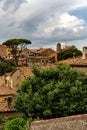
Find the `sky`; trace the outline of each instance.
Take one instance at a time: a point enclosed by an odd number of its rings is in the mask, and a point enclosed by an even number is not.
[[[2,43],[7,40],[9,39],[16,38],[24,38],[28,39],[32,41],[32,44],[28,46],[31,48],[47,48],[47,47],[56,49],[55,48],[57,43],[62,43],[62,46],[69,45],[74,45],[78,48],[80,49],[84,46],[87,46],[87,13],[86,15],[87,9],[87,0],[0,0],[0,43]]]

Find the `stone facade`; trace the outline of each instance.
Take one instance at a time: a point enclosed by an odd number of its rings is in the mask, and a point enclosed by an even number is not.
[[[36,66],[47,65],[50,61],[50,63],[54,63],[55,62],[56,52],[50,48],[45,48],[35,49],[31,49],[25,48],[21,54],[21,59],[20,57],[19,65],[23,64],[21,65],[25,64],[29,66],[38,65]]]
[[[23,80],[27,77],[32,76],[33,74],[31,70],[32,69],[30,69],[27,67],[19,67],[21,68],[17,68],[14,72],[10,73],[7,73],[2,76],[0,76],[0,112],[2,112],[13,111],[14,109],[12,106],[12,105],[16,91],[20,85]]]
[[[4,59],[9,59],[13,56],[11,56],[11,52],[10,51],[12,50],[4,45],[0,45],[0,56],[6,58]]]
[[[30,126],[30,130],[87,130],[87,114],[82,114],[84,115],[79,115],[66,117],[53,119],[47,120],[36,121],[32,122]]]

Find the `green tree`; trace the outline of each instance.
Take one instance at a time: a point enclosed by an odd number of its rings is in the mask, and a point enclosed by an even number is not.
[[[23,50],[27,45],[31,44],[31,41],[26,39],[10,39],[6,41],[2,44],[8,46],[10,49],[11,47],[11,54],[12,54],[15,61],[15,65],[18,66],[18,60],[20,56],[20,55]]]
[[[14,61],[12,60],[7,61],[3,58],[1,58],[0,61],[0,75],[3,75],[4,73],[14,71],[15,69],[14,65]]]
[[[11,120],[10,119],[7,123],[6,121],[5,127],[5,130],[24,130],[24,127],[26,123],[24,119],[20,117],[16,117],[18,118],[15,118]]]
[[[87,113],[87,76],[83,73],[78,72],[70,67],[71,66],[63,65],[57,65],[57,66],[52,68],[39,70],[38,69],[34,67],[33,70],[34,76],[30,78],[28,78],[24,81],[23,82],[17,92],[14,103],[14,107],[18,110],[17,111],[24,113],[26,117],[32,117],[33,119],[38,117],[41,118],[52,118],[70,115],[83,113]]]
[[[58,53],[58,60],[63,60],[69,58],[80,56],[82,55],[82,52],[76,48],[70,48],[70,49],[62,51]]]

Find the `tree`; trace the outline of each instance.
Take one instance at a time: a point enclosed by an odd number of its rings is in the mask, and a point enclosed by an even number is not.
[[[18,60],[20,56],[21,53],[25,47],[29,44],[31,44],[31,41],[26,39],[10,39],[6,41],[2,44],[8,46],[10,49],[11,47],[11,54],[12,54],[15,61],[15,65],[17,66],[18,64]]]
[[[69,58],[80,56],[82,55],[82,52],[76,48],[70,48],[70,49],[62,51],[58,53],[58,60],[63,60]]]
[[[33,70],[34,76],[30,78],[28,78],[24,81],[23,82],[17,92],[17,94],[15,98],[14,105],[17,111],[24,113],[25,116],[32,117],[33,119],[38,117],[41,118],[52,118],[71,115],[75,114],[86,113],[87,113],[87,76],[83,73],[78,72],[70,67],[71,66],[63,65],[59,65],[57,66],[52,68],[40,70],[34,67]]]
[[[4,73],[9,72],[11,72],[15,70],[14,62],[15,61],[11,60],[6,61],[4,58],[0,58],[0,73],[1,77]]]

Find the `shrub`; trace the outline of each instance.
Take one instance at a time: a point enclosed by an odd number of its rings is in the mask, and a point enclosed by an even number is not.
[[[24,119],[20,117],[21,118],[16,117],[18,118],[15,118],[11,120],[8,121],[5,125],[5,130],[24,130],[24,127],[26,123]]]

